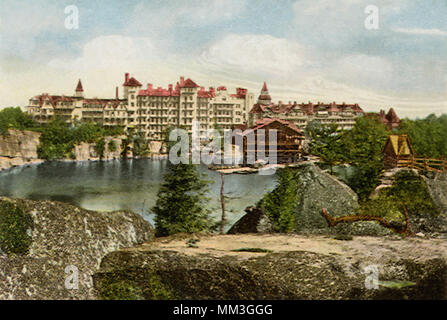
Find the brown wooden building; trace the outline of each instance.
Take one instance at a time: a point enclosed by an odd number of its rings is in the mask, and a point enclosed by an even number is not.
[[[266,157],[268,158],[270,154],[270,150],[274,150],[275,146],[270,146],[270,138],[271,130],[276,130],[276,149],[277,163],[292,163],[297,162],[300,157],[302,150],[302,143],[304,139],[304,133],[292,123],[288,121],[272,118],[267,118],[257,121],[256,125],[244,131],[242,135],[243,139],[243,152],[244,164],[252,164],[253,156],[255,161],[263,161],[262,153],[258,155],[258,151],[262,151],[262,147],[264,148]]]

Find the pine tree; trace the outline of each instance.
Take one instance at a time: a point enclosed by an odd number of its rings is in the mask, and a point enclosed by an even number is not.
[[[158,198],[153,211],[156,215],[155,220],[156,236],[166,236],[181,232],[190,233],[210,230],[211,222],[209,216],[209,210],[205,209],[205,203],[207,199],[204,194],[208,191],[208,181],[204,180],[202,175],[197,170],[196,165],[190,164],[176,164],[168,163],[168,172],[163,179],[165,180],[158,193]]]
[[[265,196],[261,203],[261,207],[273,223],[273,227],[276,232],[287,233],[293,231],[295,224],[295,208],[299,198],[297,194],[298,182],[297,178],[293,169],[285,167],[287,168],[282,169],[277,172],[278,176],[278,185],[274,190]]]

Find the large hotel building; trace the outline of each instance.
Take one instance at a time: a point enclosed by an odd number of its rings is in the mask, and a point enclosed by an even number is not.
[[[181,77],[175,86],[169,84],[168,88],[154,87],[150,83],[143,89],[141,83],[126,73],[123,85],[124,91],[123,97],[119,98],[117,86],[115,98],[108,99],[90,98],[84,97],[84,91],[80,79],[75,90],[75,94],[71,96],[42,94],[30,99],[27,111],[38,123],[45,123],[57,117],[62,119],[71,124],[79,122],[93,122],[102,124],[106,126],[122,126],[126,131],[131,128],[143,133],[149,141],[160,141],[164,139],[163,134],[168,126],[182,127],[191,132],[193,119],[200,122],[200,130],[202,134],[212,128],[230,129],[234,127],[252,127],[266,119],[277,119],[289,121],[302,130],[311,121],[317,121],[324,124],[333,123],[338,124],[340,128],[349,129],[355,124],[355,118],[364,115],[363,110],[356,104],[316,103],[298,104],[294,102],[273,104],[265,82],[258,99],[255,103],[253,94],[242,88],[237,88],[235,93],[229,93],[226,87],[222,86],[215,88],[206,89],[197,85],[194,81]]]
[[[146,138],[151,141],[159,141],[163,139],[162,135],[169,126],[184,128],[191,132],[193,119],[199,121],[201,126],[200,130],[202,134],[212,128],[230,129],[234,126],[248,123],[248,113],[254,102],[253,94],[242,88],[237,88],[235,93],[229,93],[226,87],[221,86],[216,89],[211,87],[207,90],[203,87],[199,87],[193,80],[181,77],[175,86],[169,85],[167,89],[159,87],[155,88],[151,83],[144,90],[141,83],[127,73],[123,84],[124,92],[123,98],[119,98],[117,87],[115,98],[110,99],[86,98],[80,79],[73,96],[58,96],[46,94],[39,95],[30,99],[27,111],[38,123],[45,123],[57,117],[62,119],[71,124],[78,122],[91,122],[100,123],[106,126],[121,126],[126,130],[133,128],[145,134]]]
[[[324,124],[329,124],[333,123],[338,124],[339,129],[350,129],[354,126],[356,118],[365,114],[358,104],[348,104],[344,103],[340,104],[334,103],[323,103],[319,102],[315,104],[311,103],[300,103],[294,102],[282,103],[280,100],[278,104],[273,103],[268,91],[266,83],[264,83],[261,93],[256,104],[254,105],[249,113],[249,121],[248,125],[252,126],[266,118],[275,118],[291,122],[300,129],[304,129],[310,121],[315,121]]]

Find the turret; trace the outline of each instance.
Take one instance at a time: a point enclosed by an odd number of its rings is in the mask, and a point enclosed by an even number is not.
[[[266,82],[264,82],[263,88],[262,88],[260,96],[259,95],[257,103],[263,105],[270,105],[271,103],[271,97],[269,94]]]
[[[75,97],[81,97],[85,96],[83,94],[83,88],[80,78],[77,85],[77,86],[75,90]]]

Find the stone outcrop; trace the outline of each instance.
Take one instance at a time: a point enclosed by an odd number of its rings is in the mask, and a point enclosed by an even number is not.
[[[245,209],[246,214],[242,217],[228,230],[227,234],[254,233],[268,233],[273,232],[272,224],[270,220],[264,213],[261,209],[254,207],[249,207]]]
[[[422,176],[428,188],[430,194],[433,200],[436,205],[443,213],[447,215],[447,173],[434,173],[429,177]]]
[[[299,183],[297,190],[298,201],[295,208],[295,225],[294,232],[306,234],[335,234],[364,235],[382,235],[391,233],[387,229],[373,222],[358,222],[347,224],[341,224],[333,228],[330,228],[321,213],[322,208],[326,208],[333,217],[349,215],[355,214],[359,207],[357,194],[345,184],[333,176],[325,172],[312,163],[307,163],[296,167]],[[230,230],[233,233],[247,233],[241,230],[250,230],[249,233],[258,232],[255,227],[245,224],[251,224],[253,219],[264,222],[268,219],[265,215],[261,215],[257,218],[253,216],[253,212],[249,212],[246,216],[242,217]]]
[[[123,247],[130,247],[151,239],[153,235],[153,228],[140,216],[131,212],[97,212],[85,210],[63,203],[48,201],[14,200],[3,198],[0,201],[12,201],[24,208],[26,212],[30,213],[34,222],[34,228],[30,232],[32,236],[32,243],[28,254],[23,256],[19,255],[13,256],[0,253],[0,299],[95,299],[96,296],[91,277],[98,267],[101,260],[106,254]],[[77,272],[79,282],[76,289],[74,280],[75,272]],[[74,289],[67,289],[66,280],[69,284],[68,288]]]
[[[98,291],[110,298],[124,298],[131,292],[134,299],[344,299],[447,299],[447,244],[440,239],[394,238],[359,237],[352,241],[336,241],[320,236],[307,237],[288,235],[226,235],[222,236],[200,236],[195,239],[196,247],[188,247],[188,238],[165,238],[133,248],[120,250],[109,254],[102,260],[100,270],[94,276],[94,284]]]
[[[0,170],[6,169],[11,167],[24,165],[41,162],[42,160],[38,158],[37,151],[37,147],[39,144],[40,133],[31,131],[24,131],[9,129],[8,134],[0,135]]]

